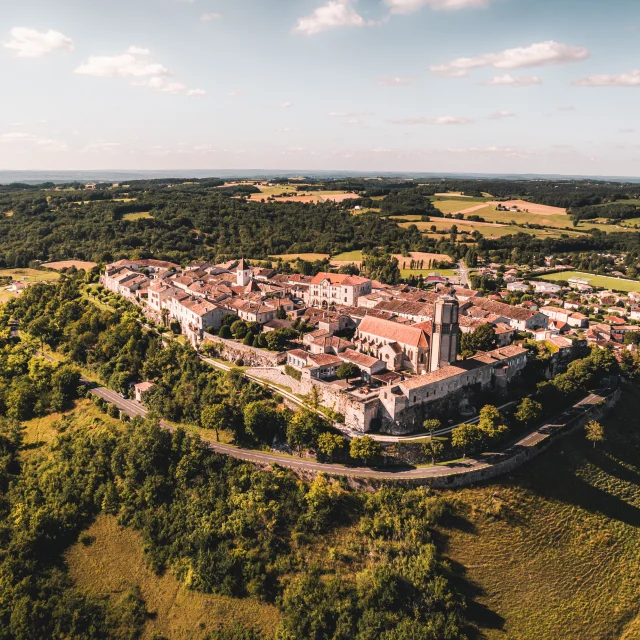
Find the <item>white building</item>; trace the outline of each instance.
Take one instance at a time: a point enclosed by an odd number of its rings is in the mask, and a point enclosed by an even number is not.
[[[372,290],[372,282],[368,278],[343,274],[319,272],[311,281],[306,301],[312,307],[325,308],[331,305],[338,305],[357,306],[359,297],[370,294]]]

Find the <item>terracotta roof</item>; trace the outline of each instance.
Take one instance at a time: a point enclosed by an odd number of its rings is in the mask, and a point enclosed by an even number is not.
[[[396,341],[408,345],[415,347],[428,347],[428,341],[426,333],[423,329],[412,326],[408,326],[382,319],[366,315],[363,319],[358,328],[358,332],[370,334],[392,341]]]
[[[312,361],[318,366],[326,366],[334,364],[339,365],[342,363],[342,360],[336,356],[329,354],[307,354],[307,359]]]
[[[381,361],[378,359],[356,351],[351,349],[347,349],[342,353],[340,354],[340,358],[347,361],[355,363],[357,365],[370,368]]]
[[[342,284],[346,280],[350,278],[347,274],[343,274],[324,272],[320,272],[311,280],[311,284],[319,284],[325,280],[329,280],[333,284]]]

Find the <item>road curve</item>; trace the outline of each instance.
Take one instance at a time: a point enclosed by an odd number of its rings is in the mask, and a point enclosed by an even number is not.
[[[227,444],[203,441],[208,447],[216,452],[261,465],[278,465],[297,470],[385,480],[415,480],[444,477],[473,471],[492,466],[492,462],[470,458],[450,465],[441,465],[413,468],[401,467],[391,470],[348,466],[339,464],[324,464],[310,459],[290,457],[266,452],[243,449]],[[601,395],[591,394],[561,414],[556,422],[548,423],[514,443],[510,449],[533,446],[554,432],[565,427],[568,421],[575,418],[603,399]],[[124,398],[115,392],[83,378],[82,382],[89,387],[90,393],[114,405],[131,417],[140,416],[145,417],[148,412],[141,404],[133,400]],[[160,420],[160,426],[172,432],[175,428]],[[509,454],[493,454],[492,458],[503,458]],[[559,419],[564,417],[568,418],[563,422]]]

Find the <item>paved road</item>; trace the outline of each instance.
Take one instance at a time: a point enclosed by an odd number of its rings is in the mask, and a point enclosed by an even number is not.
[[[460,278],[460,283],[466,287],[470,289],[469,271],[462,260],[458,262],[458,267]]]
[[[469,459],[449,465],[441,465],[415,468],[399,467],[393,470],[350,467],[345,465],[319,463],[311,459],[302,458],[298,459],[271,453],[241,449],[235,446],[212,442],[206,442],[207,446],[216,452],[247,461],[265,465],[277,465],[294,469],[340,475],[384,479],[409,480],[442,477],[485,468],[508,455],[492,454],[491,462],[481,459]],[[83,378],[84,383],[88,385],[91,393],[116,406],[131,417],[147,415],[147,410],[136,401],[124,398],[117,393]],[[532,446],[566,424],[566,422],[558,420],[546,424],[513,445],[510,450],[525,446]],[[561,414],[569,420],[576,418],[586,410],[603,399],[600,395],[592,394]],[[160,427],[173,431],[173,427],[161,420]]]

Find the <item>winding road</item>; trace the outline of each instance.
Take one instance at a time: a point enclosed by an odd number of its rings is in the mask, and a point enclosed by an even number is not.
[[[565,411],[553,421],[545,424],[514,443],[505,452],[484,455],[478,459],[470,458],[450,464],[422,467],[399,467],[384,470],[364,467],[355,467],[333,463],[327,464],[308,459],[244,449],[231,445],[206,441],[207,446],[216,452],[261,465],[278,465],[296,470],[384,480],[415,480],[444,477],[474,471],[492,466],[516,453],[524,447],[532,447],[567,425],[603,400],[603,395],[591,394]],[[130,417],[140,416],[145,417],[148,412],[141,404],[133,400],[124,398],[116,392],[83,378],[82,382],[88,386],[91,394],[95,395],[116,406]],[[171,431],[176,430],[164,421],[160,421],[160,426]]]

